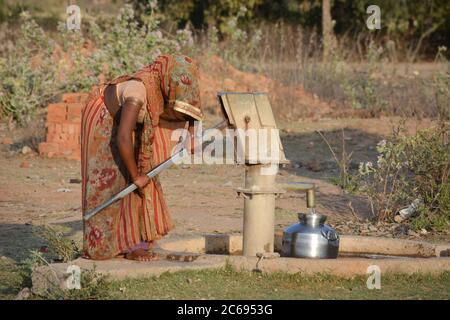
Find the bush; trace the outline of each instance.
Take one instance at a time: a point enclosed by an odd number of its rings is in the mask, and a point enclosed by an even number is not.
[[[44,105],[50,101],[54,94],[54,82],[55,66],[51,59],[51,55],[54,49],[55,44],[35,22],[31,18],[29,14],[23,13],[21,16],[22,22],[20,30],[21,35],[13,48],[6,53],[4,58],[0,58],[0,77],[2,80],[0,84],[0,111],[2,115],[9,116],[19,122],[23,122],[29,119],[30,114],[39,106]]]
[[[14,260],[4,257],[0,257],[0,296],[7,295],[14,295],[18,293],[23,287],[25,283],[24,278],[24,274],[21,268],[16,264]]]
[[[41,298],[59,300],[84,300],[105,299],[109,297],[111,289],[111,283],[108,275],[101,274],[97,272],[95,266],[90,269],[81,269],[80,280],[80,289],[67,289],[63,290],[59,285],[59,280],[58,275],[52,266],[50,261],[46,259],[43,253],[36,251],[30,251],[29,257],[19,266],[13,265],[15,273],[18,275],[14,279],[9,273],[7,278],[9,282],[5,284],[6,290],[18,292],[23,286],[32,287],[32,273],[35,267],[46,266],[50,269],[50,274],[54,273],[51,279],[52,283],[45,293],[41,293]],[[0,273],[0,280],[1,280],[4,273]]]
[[[103,274],[98,273],[95,268],[89,269],[82,269],[81,276],[80,289],[75,289],[67,290],[62,293],[58,296],[52,297],[54,298],[68,300],[101,300],[106,299],[111,296],[112,285],[108,276]]]
[[[121,10],[114,21],[109,21],[99,24],[94,20],[89,21],[89,26],[84,35],[80,32],[75,33],[65,29],[65,25],[61,24],[59,28],[62,38],[62,42],[66,52],[68,52],[73,65],[64,89],[68,91],[75,90],[89,90],[93,84],[97,84],[99,76],[104,80],[110,79],[122,74],[131,73],[150,63],[160,54],[177,52],[181,50],[182,44],[189,42],[188,36],[183,32],[177,32],[176,36],[171,39],[165,37],[159,29],[159,22],[156,14],[149,15],[143,21],[143,25],[139,25],[133,9],[130,5],[125,5]],[[84,45],[92,43],[94,47],[90,50],[83,50]]]
[[[80,256],[80,250],[77,244],[73,240],[69,239],[59,232],[48,226],[47,226],[37,228],[35,233],[40,237],[46,242],[48,251],[46,254],[51,260],[63,262],[67,262],[75,259]]]
[[[450,145],[449,141],[450,127],[449,123],[441,123],[433,127],[419,132],[415,135],[410,137],[400,135],[400,131],[396,132],[391,140],[387,141],[383,140],[378,144],[377,149],[379,153],[377,163],[373,164],[369,162],[360,164],[359,171],[354,181],[358,183],[359,191],[367,196],[371,204],[374,216],[381,220],[391,219],[401,207],[410,205],[417,198],[422,204],[419,210],[419,215],[413,219],[413,226],[419,228],[434,229],[440,231],[446,229],[450,220],[450,189],[449,185],[450,165]]]
[[[19,122],[26,122],[31,114],[38,108],[45,106],[62,92],[70,92],[89,91],[93,85],[106,81],[120,75],[133,72],[152,62],[155,57],[162,53],[173,53],[178,52],[184,47],[193,44],[189,33],[182,30],[169,38],[159,31],[157,14],[153,13],[143,19],[142,25],[138,23],[134,11],[130,5],[125,5],[115,19],[107,19],[98,23],[91,18],[87,17],[86,28],[81,31],[68,30],[63,22],[58,27],[58,34],[53,36],[46,32],[26,13],[22,14],[21,31],[15,46],[9,49],[6,54],[0,61],[0,76],[3,80],[0,85],[0,112],[2,116],[10,117]]]
[[[262,31],[259,27],[254,27],[249,31],[241,27],[241,21],[245,19],[249,11],[246,4],[241,4],[236,9],[236,14],[229,17],[224,17],[218,29],[214,24],[210,25],[206,31],[198,37],[197,41],[200,45],[200,49],[196,53],[201,55],[205,52],[211,55],[217,54],[229,63],[242,70],[247,71],[262,71],[260,64],[258,62],[262,45]]]

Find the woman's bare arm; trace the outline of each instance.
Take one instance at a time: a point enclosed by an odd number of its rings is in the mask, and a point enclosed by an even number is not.
[[[135,158],[133,140],[132,134],[136,124],[140,110],[143,105],[143,101],[134,97],[127,97],[121,111],[121,115],[117,138],[118,146],[120,155],[130,175],[132,180],[139,188],[143,188],[149,183],[150,179],[144,174],[139,173]]]

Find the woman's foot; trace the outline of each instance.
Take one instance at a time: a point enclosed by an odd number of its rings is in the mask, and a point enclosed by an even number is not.
[[[124,255],[125,258],[130,260],[143,261],[143,262],[148,261],[152,261],[159,260],[159,258],[157,254],[153,252],[145,250],[146,249],[137,249],[133,251]]]
[[[157,247],[157,241],[155,240],[154,240],[147,242],[147,244],[149,249],[153,249],[153,248]]]

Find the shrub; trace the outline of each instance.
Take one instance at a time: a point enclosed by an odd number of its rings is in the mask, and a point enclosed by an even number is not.
[[[76,258],[80,255],[80,250],[77,245],[73,240],[69,239],[51,227],[47,226],[37,228],[35,231],[35,233],[44,240],[47,244],[48,251],[46,255],[53,260],[64,262],[70,261]]]
[[[34,268],[41,266],[48,266],[51,275],[53,273],[50,279],[49,287],[45,293],[40,293],[42,298],[60,300],[81,300],[106,299],[110,295],[111,287],[111,283],[108,276],[97,272],[95,266],[90,269],[82,269],[80,276],[80,289],[67,289],[63,290],[59,285],[60,280],[57,273],[50,263],[46,258],[43,253],[36,251],[30,251],[29,257],[23,262],[21,266],[14,266],[17,270],[16,273],[21,277],[11,280],[11,276],[9,277],[8,290],[15,290],[17,291],[24,286],[31,287],[32,285],[31,279]],[[0,272],[0,280],[2,274]]]
[[[95,268],[89,269],[82,269],[81,276],[80,289],[75,289],[67,290],[62,293],[61,292],[59,296],[53,297],[58,299],[73,300],[99,300],[106,299],[111,296],[112,285],[110,281],[108,276],[103,274],[98,273]]]
[[[450,125],[444,122],[425,130],[419,131],[416,135],[408,137],[400,134],[400,130],[395,132],[393,138],[388,141],[384,140],[379,143],[377,147],[379,154],[377,163],[373,164],[369,162],[360,164],[359,171],[355,179],[359,186],[359,191],[367,196],[371,204],[374,216],[381,220],[390,219],[401,207],[410,205],[414,200],[419,199],[423,204],[419,210],[420,214],[415,219],[413,226],[439,230],[447,229],[450,218],[450,189],[449,185],[450,165],[450,145],[449,141]]]
[[[2,80],[0,84],[0,110],[3,115],[10,116],[15,120],[19,122],[23,122],[27,120],[30,115],[35,109],[51,100],[54,95],[54,81],[55,65],[51,61],[51,56],[55,44],[35,22],[31,18],[26,12],[21,15],[22,22],[20,30],[20,36],[13,47],[6,53],[4,58],[0,58],[0,77]]]
[[[16,294],[23,288],[24,284],[24,280],[23,273],[20,267],[16,264],[14,260],[4,257],[0,257],[0,295],[9,294]]]
[[[223,20],[219,28],[213,24],[209,25],[206,31],[199,34],[197,41],[200,45],[195,54],[203,55],[205,52],[210,55],[216,54],[220,56],[229,63],[242,70],[247,71],[262,71],[261,66],[258,62],[262,45],[262,30],[257,27],[253,27],[251,31],[241,27],[241,23],[245,18],[249,11],[246,4],[240,4],[236,9],[236,14],[229,17],[223,17]]]
[[[365,58],[366,62],[360,70],[353,70],[353,72],[347,72],[341,75],[343,82],[343,90],[345,94],[346,103],[354,109],[376,109],[380,110],[384,109],[385,102],[382,99],[382,95],[380,95],[381,85],[373,76],[380,71],[381,65],[381,56],[383,51],[383,47],[376,48],[374,42],[371,42],[368,47],[367,53]]]
[[[59,23],[57,36],[52,36],[44,31],[26,12],[22,14],[21,32],[15,45],[7,51],[5,58],[0,59],[0,76],[3,80],[0,85],[0,109],[2,116],[12,117],[19,122],[26,122],[31,114],[39,107],[45,106],[59,94],[65,92],[88,91],[93,85],[123,74],[134,72],[145,65],[151,63],[156,56],[162,53],[171,53],[178,52],[184,47],[192,45],[192,38],[188,31],[182,30],[169,38],[165,36],[159,29],[159,23],[156,13],[152,13],[139,24],[131,5],[125,5],[114,20],[107,19],[98,23],[91,18],[87,17],[82,31],[67,30],[65,23]]]
[[[450,96],[450,77],[448,71],[441,69],[438,73],[434,75],[432,81],[433,89],[432,93],[434,98],[434,104],[438,110],[439,118],[443,120],[450,120],[450,110],[449,106]],[[447,60],[445,56],[447,49],[445,46],[441,46],[438,48],[438,52],[436,56],[435,61],[440,63],[444,66],[448,65],[449,61]]]
[[[88,26],[84,33],[67,30],[64,24],[60,24],[59,28],[63,50],[68,54],[71,65],[65,82],[61,83],[62,89],[66,91],[86,91],[99,82],[114,78],[122,74],[131,73],[152,62],[155,57],[163,53],[170,53],[179,52],[183,46],[191,46],[191,35],[186,30],[180,30],[171,38],[165,37],[159,29],[159,22],[157,13],[153,11],[142,19],[142,25],[138,23],[138,19],[130,5],[125,5],[113,21],[108,20],[98,23],[94,20],[88,21]]]

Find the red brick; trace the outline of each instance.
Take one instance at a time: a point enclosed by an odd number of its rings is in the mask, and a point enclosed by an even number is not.
[[[68,103],[67,106],[67,113],[69,114],[78,115],[76,116],[81,116],[81,114],[83,107],[83,103]]]
[[[80,130],[80,126],[76,124],[70,123],[68,123],[68,126],[69,134],[74,135],[75,135],[79,134]]]
[[[54,126],[54,133],[56,133],[57,134],[62,133],[62,125],[59,123],[55,123]]]
[[[62,127],[62,132],[68,134],[69,134],[71,129],[73,125],[73,124],[67,121],[63,121],[65,122],[61,123]]]
[[[39,154],[43,155],[47,155],[50,153],[58,153],[59,151],[59,146],[57,143],[51,142],[44,142],[39,144]]]
[[[66,116],[67,121],[78,124],[82,123],[81,122],[81,116],[74,115],[68,114],[67,113],[67,118]]]
[[[61,115],[57,113],[55,113],[51,112],[53,113],[48,113],[47,117],[47,121],[52,122],[60,123],[65,121],[66,119],[66,115]]]
[[[78,143],[78,135],[72,134],[67,134],[65,138],[65,141],[72,143]]]
[[[72,143],[78,145],[79,143],[78,135],[68,135],[64,141],[61,142],[63,142]]]
[[[62,133],[64,133],[68,135],[79,135],[80,133],[80,128],[79,124],[77,124],[70,122],[65,122],[61,124],[62,126]]]
[[[63,133],[59,133],[55,135],[55,140],[53,141],[60,143],[66,141],[66,135]]]
[[[56,124],[55,122],[47,121],[46,126],[46,127],[49,133],[50,132],[55,132],[56,130]]]
[[[52,134],[48,134],[47,139],[47,141],[45,142],[60,143],[61,142],[60,135],[55,133],[50,133]]]
[[[47,121],[50,122],[57,122],[55,123],[61,122],[66,120],[67,108],[66,104],[62,103],[57,103],[53,104],[50,104],[47,109],[48,110],[47,117]]]
[[[59,144],[59,149],[60,153],[65,154],[70,154],[73,150],[77,150],[79,147],[77,143],[74,143],[64,142]]]
[[[55,141],[56,137],[56,134],[53,132],[48,131],[46,137],[46,142],[51,142]]]
[[[77,138],[78,136],[74,134],[67,134],[65,138],[65,141],[69,143],[78,144],[78,140]]]
[[[77,135],[80,135],[81,131],[81,124],[79,123],[73,122],[70,124],[72,124],[74,129],[74,133]]]
[[[58,122],[52,121],[47,121],[46,123],[46,127],[48,132],[55,132],[57,131],[57,127],[60,126],[61,122],[57,121]]]
[[[65,157],[68,157],[75,152],[74,151],[73,149],[63,149],[65,150],[61,152],[61,155]]]
[[[48,112],[48,114],[56,114],[65,116],[67,112],[67,104],[63,103],[52,103],[54,104],[49,104],[47,108]]]
[[[78,102],[78,94],[76,93],[64,93],[63,95],[62,93],[61,101],[68,103],[71,103]]]
[[[47,134],[47,138],[46,142],[55,142],[59,141],[59,134],[54,132],[48,132]]]
[[[62,95],[62,101],[68,103],[74,103],[83,102],[87,100],[88,96],[88,94],[86,93],[66,93]]]
[[[61,122],[62,128],[62,133],[68,133],[69,129],[68,131],[69,125],[67,123],[63,122],[62,124]]]
[[[47,131],[46,142],[40,144],[39,147],[40,154],[49,157],[57,157],[71,159],[80,160],[81,156],[81,122],[82,110],[88,94],[77,93],[64,94],[62,98],[63,102],[48,105],[48,112],[46,125]]]
[[[78,148],[74,148],[70,154],[71,155],[67,155],[66,158],[74,160],[79,160],[77,161],[81,160],[81,147],[76,147]]]

